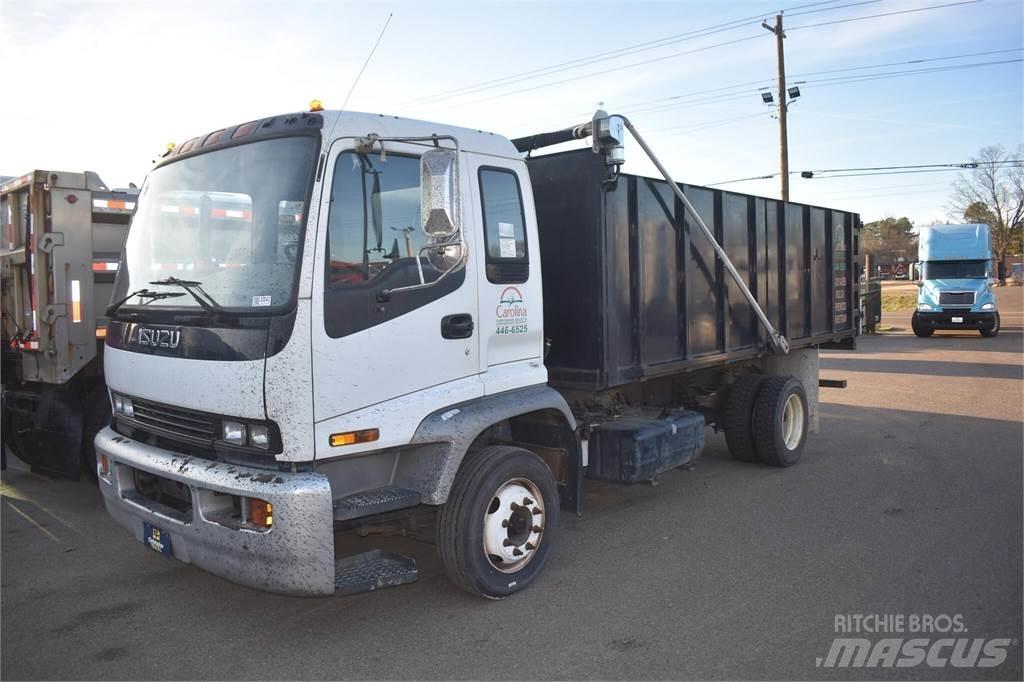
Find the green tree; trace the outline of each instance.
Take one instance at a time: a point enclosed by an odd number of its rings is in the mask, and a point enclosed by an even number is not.
[[[901,257],[908,261],[912,261],[916,258],[917,242],[917,236],[913,229],[913,224],[908,217],[887,217],[880,220],[871,222],[865,224],[861,233],[861,249],[863,253],[869,254],[881,261],[894,261]]]
[[[982,148],[972,160],[978,166],[962,173],[954,184],[952,202],[954,215],[970,222],[983,223],[990,225],[992,249],[998,259],[1005,259],[1007,255],[1021,253],[1021,235],[1024,230],[1024,161],[1024,145],[1019,145],[1012,154],[1000,145]]]

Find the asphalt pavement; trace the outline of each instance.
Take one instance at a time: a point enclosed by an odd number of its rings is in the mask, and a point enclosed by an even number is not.
[[[472,597],[452,586],[440,572],[431,544],[388,538],[380,544],[416,556],[422,576],[416,584],[353,597],[314,599],[280,597],[243,588],[147,550],[107,517],[97,490],[88,484],[51,481],[28,473],[15,459],[5,473],[0,518],[0,675],[4,679],[783,679],[1022,679],[1022,425],[1024,421],[1023,288],[999,289],[1003,328],[997,339],[946,332],[921,340],[909,333],[909,314],[885,314],[894,332],[860,339],[857,352],[822,352],[823,377],[848,379],[847,389],[822,389],[821,431],[809,439],[801,463],[785,470],[731,461],[722,435],[712,435],[695,471],[671,471],[654,487],[587,483],[583,516],[562,518],[560,544],[537,584],[499,603]],[[897,637],[1005,639],[1006,659],[995,667],[826,667],[837,626],[859,614],[959,619],[965,632],[876,635]],[[369,547],[372,541],[338,535],[345,549]]]

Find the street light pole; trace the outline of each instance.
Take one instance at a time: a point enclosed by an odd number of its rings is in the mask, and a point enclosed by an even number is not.
[[[784,55],[784,42],[785,34],[783,30],[783,14],[777,14],[774,28],[766,23],[761,24],[776,35],[777,51],[778,82],[780,137],[780,159],[781,197],[784,202],[789,200],[788,130],[787,125],[788,98],[786,85]]]

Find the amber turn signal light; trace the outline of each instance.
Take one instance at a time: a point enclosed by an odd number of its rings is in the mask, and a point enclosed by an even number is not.
[[[264,500],[253,498],[249,498],[249,516],[250,522],[254,525],[265,528],[270,528],[273,523],[273,507],[271,503]]]
[[[379,438],[379,430],[376,428],[356,431],[338,433],[330,435],[330,445],[333,447],[377,441]]]

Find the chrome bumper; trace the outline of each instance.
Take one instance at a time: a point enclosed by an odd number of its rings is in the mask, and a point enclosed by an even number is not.
[[[107,427],[97,435],[95,443],[98,461],[103,454],[109,461],[109,473],[98,481],[109,513],[142,543],[145,522],[157,527],[171,535],[171,551],[174,557],[234,582],[267,591],[306,596],[333,595],[335,587],[332,495],[328,479],[321,474],[277,472],[220,463],[167,451],[123,437]],[[273,505],[273,525],[267,531],[228,526],[214,519],[223,519],[225,498],[217,493],[266,500]],[[191,493],[191,514],[184,514],[140,495],[135,488],[133,468],[188,486]]]

